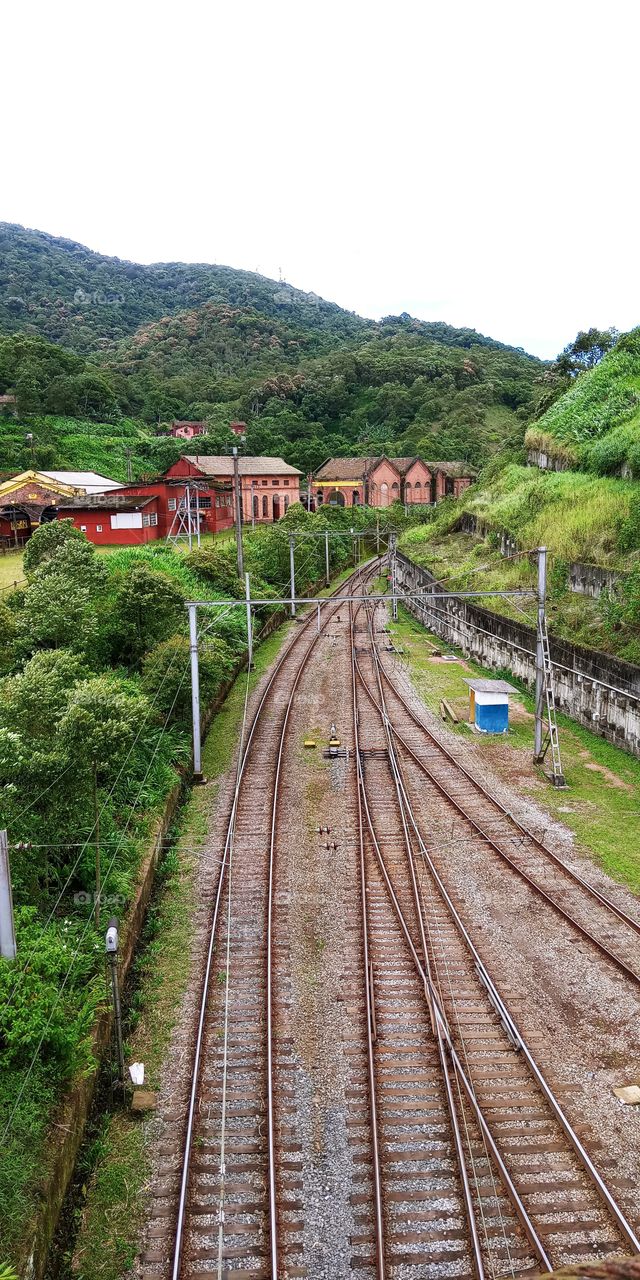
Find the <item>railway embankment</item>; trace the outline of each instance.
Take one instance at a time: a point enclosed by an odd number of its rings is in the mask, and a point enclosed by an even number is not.
[[[398,553],[398,584],[405,596],[428,591],[443,595],[442,601],[405,600],[406,608],[434,634],[456,647],[483,667],[508,672],[532,688],[535,684],[535,629],[530,625],[494,612],[469,599],[447,595],[439,577],[404,554]],[[557,708],[598,735],[640,757],[640,667],[600,651],[570,642],[550,633],[550,644]],[[476,589],[482,590],[482,583],[476,578]]]

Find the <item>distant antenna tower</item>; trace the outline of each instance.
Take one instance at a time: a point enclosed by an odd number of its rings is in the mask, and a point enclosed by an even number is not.
[[[279,267],[279,281],[282,283],[284,280],[282,269],[283,268]]]

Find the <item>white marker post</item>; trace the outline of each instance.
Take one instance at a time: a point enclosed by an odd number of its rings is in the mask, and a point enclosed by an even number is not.
[[[290,578],[291,600],[291,616],[295,617],[296,613],[295,594],[295,542],[292,534],[289,539],[290,555]]]
[[[0,830],[0,957],[12,961],[16,958],[16,945],[8,844],[7,830]]]
[[[330,574],[329,551],[329,530],[327,529],[324,536],[325,542],[325,585],[330,586]]]
[[[535,708],[534,763],[542,761],[543,726],[544,720],[544,665],[543,632],[545,618],[546,598],[546,585],[547,551],[546,547],[538,547],[537,609]]]
[[[245,573],[245,584],[246,606],[247,625],[248,647],[248,670],[252,670],[253,654],[253,633],[250,594],[250,577],[249,573]]]
[[[193,764],[194,779],[199,782],[202,778],[201,757],[200,693],[199,688],[199,666],[197,628],[197,607],[195,603],[188,603],[190,647],[192,706]]]

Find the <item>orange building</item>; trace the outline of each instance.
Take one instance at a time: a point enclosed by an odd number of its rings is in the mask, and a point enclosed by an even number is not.
[[[477,472],[467,464],[460,462],[427,462],[418,457],[388,458],[384,455],[379,457],[331,458],[316,471],[311,484],[311,494],[317,508],[323,505],[386,507],[397,501],[409,504],[432,504],[451,494],[457,498],[470,483]]]

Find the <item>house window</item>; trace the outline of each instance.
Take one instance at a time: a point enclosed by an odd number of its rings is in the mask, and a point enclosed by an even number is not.
[[[289,495],[285,495],[284,498],[284,511],[286,512],[288,508],[290,499],[289,500]],[[286,480],[285,483],[287,483]]]
[[[167,505],[169,511],[175,511],[177,502],[176,498],[169,498]]]
[[[87,526],[85,525],[81,525],[79,530],[86,533],[87,530]]]
[[[103,528],[102,524],[97,524],[96,527],[96,532],[100,534],[103,530]]]
[[[279,482],[278,479],[273,479],[272,482],[272,486],[278,486]]]
[[[288,486],[289,484],[289,480],[288,478],[284,478],[283,480],[283,484],[284,486]]]
[[[157,517],[157,513],[151,513],[147,514],[143,514],[142,521],[142,527],[153,527],[157,526],[158,519]]]
[[[267,479],[263,479],[261,483],[262,483],[263,486],[267,486],[268,485],[268,481]]]
[[[218,496],[216,496],[216,498],[215,502],[216,508],[219,508],[220,506],[220,497]],[[211,505],[210,502],[209,505]]]
[[[211,497],[200,497],[198,505],[201,510],[206,510],[211,508],[212,504]],[[216,505],[218,505],[218,500],[216,497]]]
[[[263,518],[268,518],[268,496],[263,494],[262,501],[262,514]]]

